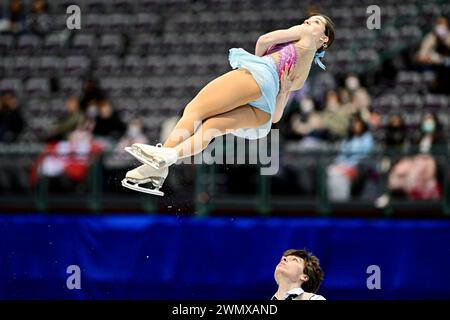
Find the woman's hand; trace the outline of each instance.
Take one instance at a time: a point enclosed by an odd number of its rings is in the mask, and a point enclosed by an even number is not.
[[[289,67],[287,63],[286,62],[284,69],[283,69],[280,81],[280,92],[285,93],[289,91],[292,87],[293,82],[300,76],[292,77],[292,71],[293,67]]]

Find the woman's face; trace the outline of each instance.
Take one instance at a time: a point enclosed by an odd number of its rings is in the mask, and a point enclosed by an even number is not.
[[[362,133],[363,129],[363,125],[361,121],[359,120],[354,120],[352,124],[352,129],[354,134],[359,135]]]
[[[422,123],[422,128],[423,132],[428,133],[432,133],[434,132],[436,128],[436,124],[433,116],[429,114],[426,114]]]
[[[390,125],[393,127],[400,127],[402,124],[402,120],[399,115],[395,115],[390,118]]]
[[[108,118],[112,115],[113,111],[112,106],[108,103],[104,103],[100,108],[100,117],[104,118]]]
[[[326,19],[319,15],[314,15],[316,16],[312,16],[305,20],[303,24],[308,26],[310,27],[312,31],[314,36],[318,39],[320,39],[325,42],[328,41],[328,37],[325,36]]]
[[[333,112],[337,110],[339,107],[339,101],[338,96],[336,91],[330,91],[327,96],[326,107],[328,109]]]

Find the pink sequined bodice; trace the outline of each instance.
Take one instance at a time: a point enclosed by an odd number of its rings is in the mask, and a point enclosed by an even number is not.
[[[285,64],[287,64],[289,68],[294,67],[297,61],[297,52],[295,47],[293,43],[291,42],[287,43],[277,44],[272,46],[267,50],[266,55],[273,54],[274,52],[278,52],[279,56],[278,70],[278,74],[280,78],[284,69]]]

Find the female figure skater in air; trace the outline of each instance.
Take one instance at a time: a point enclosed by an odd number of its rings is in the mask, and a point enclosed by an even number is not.
[[[320,59],[333,42],[335,33],[333,22],[326,15],[316,14],[306,19],[303,23],[284,30],[277,30],[260,36],[257,42],[254,55],[240,48],[229,49],[229,62],[233,70],[208,83],[185,108],[182,116],[164,143],[154,146],[142,144],[135,144],[124,149],[144,164],[128,172],[121,185],[134,190],[162,196],[164,194],[159,190],[168,174],[168,167],[180,159],[194,155],[205,149],[213,138],[229,133],[250,139],[257,139],[266,136],[271,128],[271,124],[280,120],[289,97],[289,92],[302,88],[308,76],[313,61],[323,69],[325,68]],[[152,189],[139,186],[148,183],[152,185]]]

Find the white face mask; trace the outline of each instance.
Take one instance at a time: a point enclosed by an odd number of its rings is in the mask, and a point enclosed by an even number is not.
[[[86,115],[90,118],[95,118],[98,114],[98,107],[95,105],[89,105],[89,106],[86,111]]]
[[[350,90],[354,90],[358,88],[359,88],[359,80],[355,77],[350,77],[346,79],[346,87]]]
[[[303,113],[310,113],[314,108],[314,104],[312,100],[310,99],[303,99],[301,102],[301,109]]]
[[[327,105],[327,109],[333,112],[337,111],[339,106],[337,102],[335,101],[329,101]]]
[[[436,26],[435,29],[436,34],[441,37],[445,37],[447,35],[448,31],[448,30],[447,26],[440,24]]]
[[[128,134],[129,136],[134,138],[138,136],[139,135],[141,131],[139,127],[135,126],[132,126],[128,128]]]

